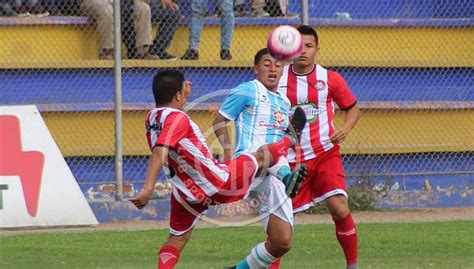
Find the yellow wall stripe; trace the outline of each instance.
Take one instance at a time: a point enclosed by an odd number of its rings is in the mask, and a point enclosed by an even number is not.
[[[364,110],[360,122],[343,145],[342,149],[343,153],[367,154],[376,153],[396,153],[454,151],[474,151],[474,115],[473,110]],[[114,144],[113,130],[114,126],[114,112],[44,112],[42,114],[54,138],[65,156],[113,156]],[[123,116],[124,122],[124,155],[148,155],[149,151],[146,143],[144,125],[145,111],[126,111]],[[201,112],[191,112],[191,116],[199,125],[208,139],[208,143],[214,151],[218,152],[219,145],[213,133],[211,126],[216,112]],[[343,119],[342,113],[337,113],[335,125],[339,127]]]
[[[423,27],[341,27],[325,26],[319,28],[321,50],[320,61],[325,66],[372,66],[395,67],[474,67],[474,32],[471,27],[447,28]],[[111,61],[97,61],[98,49],[98,39],[95,29],[91,26],[56,25],[0,26],[0,68],[97,68],[111,67]],[[234,34],[232,52],[234,57],[232,61],[220,61],[219,56],[220,27],[216,26],[206,26],[201,39],[200,61],[178,61],[171,63],[163,61],[132,61],[124,67],[197,66],[231,66],[246,67],[251,66],[253,54],[266,45],[266,37],[273,26],[236,26]],[[188,47],[188,28],[179,26],[169,52],[181,56]]]

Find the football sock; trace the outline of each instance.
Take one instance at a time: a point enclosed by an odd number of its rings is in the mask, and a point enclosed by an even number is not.
[[[284,136],[281,140],[275,143],[267,145],[267,150],[271,153],[273,158],[273,162],[270,165],[270,167],[274,165],[279,161],[280,157],[284,156],[287,154],[287,150],[294,145],[294,141],[287,136]]]
[[[162,246],[159,252],[158,267],[158,269],[173,269],[179,260],[180,254],[179,250],[175,247],[170,245],[165,245],[163,246]]]
[[[280,268],[281,258],[276,259],[268,268],[271,269],[278,269]]]
[[[347,265],[353,265],[357,264],[357,251],[358,253],[357,244],[357,237],[356,228],[352,217],[350,213],[342,220],[334,220],[336,228],[336,235],[339,242],[344,252],[346,259]]]
[[[279,179],[279,180],[284,181],[284,180],[287,176],[291,175],[291,170],[289,166],[288,160],[284,157],[280,157],[277,163],[267,169],[267,170],[271,176],[272,175]]]
[[[239,269],[249,269],[251,268],[247,261],[247,259],[245,259],[241,261],[234,267],[232,268]]]
[[[267,268],[277,259],[271,255],[267,250],[265,246],[265,242],[262,242],[253,248],[248,256],[235,267],[238,269],[248,269],[246,268],[253,269]]]

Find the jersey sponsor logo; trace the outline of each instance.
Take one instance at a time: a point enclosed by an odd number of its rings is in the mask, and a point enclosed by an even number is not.
[[[313,103],[302,103],[292,107],[292,111],[293,113],[296,108],[296,107],[300,107],[305,111],[307,119],[307,123],[311,123],[317,120],[319,112],[319,110],[317,106]]]
[[[153,131],[156,132],[161,132],[162,128],[162,123],[158,123],[154,124],[150,124],[146,125],[146,130],[149,132]]]
[[[281,126],[285,121],[286,119],[284,112],[283,114],[280,109],[279,109],[275,111],[273,117],[274,115],[275,122]]]
[[[269,122],[259,121],[259,126],[261,126],[271,129],[269,128],[280,130],[285,130],[285,128],[280,125],[268,123]]]
[[[316,83],[316,88],[318,91],[322,91],[326,89],[326,85],[325,81],[321,80],[318,80]]]

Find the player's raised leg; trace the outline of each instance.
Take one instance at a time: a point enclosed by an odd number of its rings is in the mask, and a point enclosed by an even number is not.
[[[287,194],[291,198],[295,196],[300,185],[307,175],[307,169],[304,165],[298,166],[292,171],[290,170],[287,162],[282,161],[285,157],[287,155],[288,149],[294,146],[298,143],[303,129],[306,123],[306,115],[303,108],[297,107],[294,112],[289,125],[285,132],[285,134],[280,141],[269,145],[264,145],[258,149],[254,155],[256,156],[259,168],[263,170],[261,174],[263,175],[268,172],[278,178],[284,183]],[[284,175],[277,175],[283,171]]]
[[[291,198],[295,197],[300,186],[302,181],[306,178],[307,172],[307,167],[304,165],[297,165],[293,171],[282,178],[283,183],[285,184],[285,188],[288,195]],[[307,120],[306,114],[301,107],[296,107],[291,118],[290,124],[285,132],[286,134],[291,135],[297,138],[297,142],[299,143],[301,136],[301,134],[306,124]],[[288,162],[285,158],[286,161],[285,166]]]

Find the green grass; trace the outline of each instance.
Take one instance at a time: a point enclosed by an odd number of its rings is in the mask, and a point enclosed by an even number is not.
[[[34,233],[15,235],[0,236],[0,268],[156,268],[156,251],[167,236],[167,230],[143,230],[137,231],[64,232],[58,233]],[[474,268],[474,221],[453,221],[449,222],[358,224],[360,268]],[[231,265],[247,254],[252,245],[263,240],[265,236],[261,227],[243,227],[239,228],[204,228],[195,230],[193,237],[183,253],[178,268],[220,268],[224,265]],[[283,259],[282,268],[344,268],[345,264],[342,252],[334,236],[333,225],[296,225],[293,250]]]

